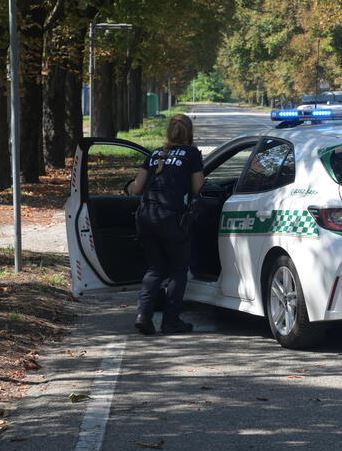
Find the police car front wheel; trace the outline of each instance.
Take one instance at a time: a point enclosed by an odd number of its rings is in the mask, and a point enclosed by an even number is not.
[[[303,293],[299,278],[295,267],[291,259],[287,255],[282,255],[277,258],[268,275],[267,286],[267,312],[268,318],[273,335],[283,347],[295,349],[309,346],[313,341],[313,328],[309,321]]]

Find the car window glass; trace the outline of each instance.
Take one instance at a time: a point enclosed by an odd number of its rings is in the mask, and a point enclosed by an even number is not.
[[[206,178],[206,183],[216,185],[225,185],[225,184],[238,179],[243,170],[248,159],[249,158],[254,147],[249,147],[251,148],[244,149],[225,161],[211,172]]]
[[[236,192],[257,192],[269,190],[290,183],[294,180],[295,170],[295,165],[293,148],[290,143],[282,141],[270,139],[265,139],[261,144],[257,152],[249,163],[249,166],[244,175],[238,184]]]
[[[331,155],[331,167],[333,171],[337,181],[340,184],[342,184],[342,149],[338,147]]]
[[[144,155],[137,151],[122,146],[103,144],[96,144],[90,147],[88,154],[88,192],[90,196],[109,195],[115,194],[116,195],[124,194],[123,190],[126,183],[135,177],[139,168],[145,159]]]

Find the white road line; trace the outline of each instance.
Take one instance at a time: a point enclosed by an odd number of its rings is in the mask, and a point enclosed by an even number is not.
[[[190,112],[186,114],[191,117],[194,116],[260,116],[269,117],[271,113],[267,112],[254,112],[256,111],[250,112],[241,112],[236,111],[232,112]]]
[[[203,146],[199,145],[198,148],[202,153],[203,154],[205,155],[209,153],[214,150],[214,149],[219,146]]]
[[[100,366],[96,373],[92,386],[90,396],[80,429],[79,439],[74,451],[97,451],[101,450],[104,438],[106,427],[119,374],[122,360],[126,344],[126,339],[121,343],[109,343],[101,352],[104,356]]]

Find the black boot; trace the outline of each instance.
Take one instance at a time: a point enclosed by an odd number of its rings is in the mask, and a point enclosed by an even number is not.
[[[137,328],[142,334],[147,335],[154,335],[157,333],[156,332],[152,319],[145,316],[141,314],[138,314],[136,318],[135,324],[135,328]]]
[[[193,326],[191,323],[187,323],[182,320],[178,317],[175,318],[171,320],[163,320],[161,327],[161,329],[162,333],[167,335],[178,334],[187,333],[192,332],[193,328]]]

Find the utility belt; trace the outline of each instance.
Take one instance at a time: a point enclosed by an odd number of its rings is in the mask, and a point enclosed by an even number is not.
[[[159,209],[173,215],[182,215],[184,212],[186,208],[182,208],[176,209],[178,208],[173,208],[156,200],[149,199],[145,198],[142,198],[140,203],[140,207],[142,208],[155,209]]]
[[[173,210],[166,207],[155,201],[148,199],[142,199],[139,207],[137,211],[137,217],[142,216],[148,217],[151,221],[155,222],[167,220],[171,218],[176,218],[179,225],[185,234],[190,234],[193,227],[199,216],[200,212],[200,196],[195,196],[192,200],[187,207],[185,207],[181,210]]]

